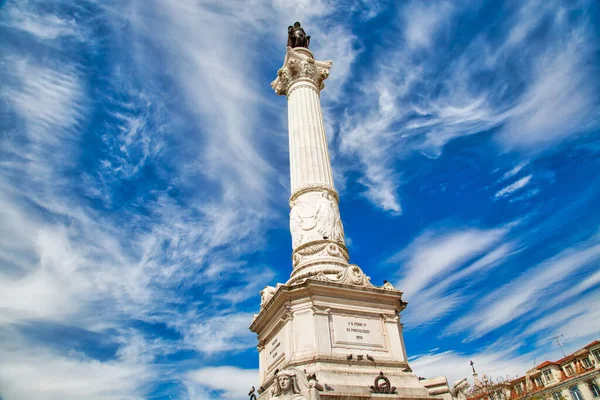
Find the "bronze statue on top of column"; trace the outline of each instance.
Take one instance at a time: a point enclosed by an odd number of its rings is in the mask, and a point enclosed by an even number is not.
[[[301,47],[308,48],[310,43],[310,36],[307,36],[304,30],[301,26],[300,22],[295,22],[293,26],[288,26],[288,41],[287,46],[292,48]]]

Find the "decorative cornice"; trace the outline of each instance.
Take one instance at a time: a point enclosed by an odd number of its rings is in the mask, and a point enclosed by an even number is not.
[[[300,48],[295,49],[288,47],[286,53],[284,64],[278,71],[276,79],[271,84],[277,95],[288,95],[288,90],[292,84],[300,80],[309,82],[315,85],[317,92],[323,89],[324,85],[323,81],[329,76],[329,70],[332,64],[332,61],[316,61],[309,50]]]

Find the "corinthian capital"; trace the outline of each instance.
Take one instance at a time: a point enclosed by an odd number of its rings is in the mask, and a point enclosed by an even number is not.
[[[332,61],[316,61],[313,57],[312,52],[305,48],[295,48],[287,47],[284,65],[278,71],[277,77],[271,84],[277,95],[287,95],[290,87],[293,83],[300,81],[305,81],[313,84],[317,90],[323,89],[324,85],[323,81],[329,76],[329,71],[332,65]]]

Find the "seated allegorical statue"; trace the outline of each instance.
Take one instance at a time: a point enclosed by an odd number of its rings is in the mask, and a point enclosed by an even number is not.
[[[297,380],[296,373],[292,370],[283,370],[278,373],[275,383],[275,389],[273,395],[270,399],[285,400],[308,400],[301,393]]]

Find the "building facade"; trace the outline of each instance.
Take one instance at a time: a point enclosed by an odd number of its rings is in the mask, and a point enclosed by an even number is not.
[[[600,341],[597,340],[577,351],[557,361],[546,361],[529,370],[524,376],[509,381],[491,382],[484,378],[483,381],[476,381],[468,400],[600,400]]]

